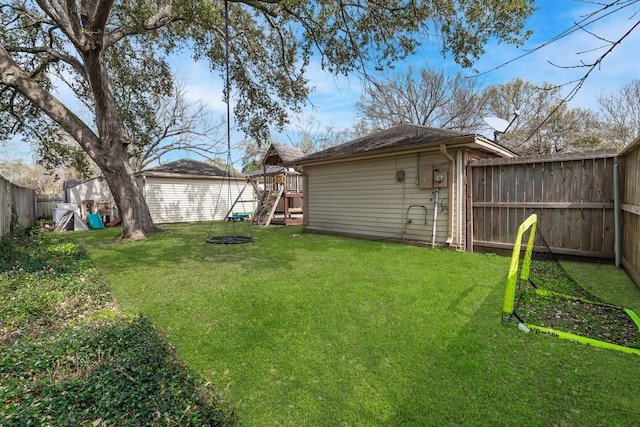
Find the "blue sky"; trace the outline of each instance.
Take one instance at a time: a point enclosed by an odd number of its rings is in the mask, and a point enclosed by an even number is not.
[[[546,47],[492,71],[497,66],[505,63],[542,44],[569,28],[598,6],[589,1],[563,0],[543,0],[535,2],[538,8],[528,20],[526,28],[532,30],[534,34],[526,45],[520,48],[492,43],[487,46],[485,55],[475,64],[475,68],[486,73],[476,77],[481,85],[507,82],[517,77],[536,83],[549,82],[555,84],[567,83],[582,76],[586,70],[581,68],[563,68],[591,62],[601,54],[605,41],[598,39],[594,34],[615,41],[640,19],[640,15],[633,15],[640,7],[635,1],[626,1],[632,6],[589,27],[591,34],[581,30]],[[318,121],[321,129],[329,127],[338,130],[350,127],[359,120],[355,105],[361,95],[362,83],[358,77],[345,78],[337,77],[322,71],[315,61],[309,67],[308,77],[315,90],[302,116],[293,120],[303,124],[312,116]],[[640,53],[640,27],[610,54],[598,69],[593,72],[583,87],[570,103],[570,107],[595,107],[598,97],[615,91],[623,84],[634,78],[640,78],[640,62],[637,57]],[[219,74],[211,73],[206,62],[194,62],[184,55],[176,61],[178,77],[185,81],[188,95],[193,101],[202,100],[208,104],[215,116],[223,115],[227,109],[222,101],[222,81]],[[462,68],[449,58],[441,58],[437,41],[426,41],[416,54],[395,67],[399,72],[411,64],[416,70],[425,67],[441,69],[452,74],[460,72],[471,77],[473,72]],[[16,147],[0,148],[0,155],[16,157],[27,155]],[[241,134],[233,133],[232,138],[234,143],[241,139]],[[233,153],[234,160],[239,157],[239,153]]]
[[[606,42],[595,36],[604,37],[609,40],[616,40],[630,28],[640,17],[632,15],[640,8],[639,4],[633,4],[626,9],[589,26],[586,31],[580,30],[552,44],[507,64],[506,63],[543,44],[582,20],[586,15],[600,7],[589,1],[563,0],[544,0],[535,2],[537,9],[528,20],[526,27],[534,32],[525,46],[518,48],[508,45],[491,43],[487,46],[485,55],[473,67],[482,73],[477,79],[482,86],[498,83],[505,83],[518,77],[538,84],[545,82],[564,84],[580,78],[587,70],[583,68],[572,68],[581,63],[590,63],[602,54]],[[362,83],[357,77],[346,78],[336,77],[321,70],[317,63],[311,63],[308,76],[315,90],[302,116],[294,119],[303,123],[312,115],[319,122],[321,129],[328,127],[338,130],[350,127],[359,120],[355,105],[361,95]],[[640,78],[640,62],[636,57],[640,52],[640,27],[607,57],[598,69],[594,70],[582,88],[569,103],[570,107],[595,108],[599,96],[615,92],[620,86],[634,78]],[[187,82],[189,92],[194,99],[205,99],[213,109],[224,112],[225,107],[221,100],[222,83],[217,75],[210,75],[206,64],[192,63],[181,68],[180,73]],[[401,71],[411,65],[416,69],[427,67],[441,69],[452,74],[460,72],[470,77],[475,76],[471,70],[461,68],[450,58],[442,58],[437,41],[426,41],[415,55],[396,65],[396,70]],[[574,85],[567,85],[564,90],[566,94]],[[489,71],[502,64],[506,64],[497,69]],[[235,133],[233,139],[240,137]]]
[[[603,41],[581,30],[546,47],[493,71],[489,71],[548,41],[582,19],[587,12],[594,10],[594,5],[570,0],[545,0],[536,2],[538,9],[529,19],[527,25],[534,33],[528,43],[520,49],[509,45],[490,44],[486,48],[486,53],[474,66],[481,72],[488,72],[477,77],[482,85],[507,82],[517,77],[536,83],[550,82],[554,84],[563,84],[579,78],[587,71],[582,68],[560,68],[551,64],[568,67],[591,62],[602,53],[602,49],[592,50],[605,45]],[[620,45],[606,58],[601,67],[593,72],[583,87],[570,103],[571,107],[595,107],[598,97],[604,93],[611,93],[633,78],[640,78],[640,62],[636,59],[640,52],[640,28],[632,36]],[[342,128],[357,120],[354,103],[360,98],[360,81],[336,80],[332,77],[315,72],[314,78],[318,91],[311,97],[316,107],[311,113],[330,126]],[[436,43],[425,43],[420,52],[395,69],[401,70],[412,64],[416,69],[426,66],[443,69],[451,73],[461,72],[465,75],[474,76],[473,71],[462,68],[449,58],[442,58]],[[592,33],[615,40],[624,33],[640,16],[630,20],[631,12],[621,12],[588,28]],[[573,86],[567,86],[566,92]]]

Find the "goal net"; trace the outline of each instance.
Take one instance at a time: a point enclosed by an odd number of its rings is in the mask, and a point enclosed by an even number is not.
[[[502,322],[507,325],[516,319],[521,330],[569,339],[577,342],[640,354],[639,330],[640,318],[631,310],[616,306],[599,298],[580,286],[562,266],[537,228],[537,217],[534,213],[519,226],[515,241],[507,281],[503,305]]]

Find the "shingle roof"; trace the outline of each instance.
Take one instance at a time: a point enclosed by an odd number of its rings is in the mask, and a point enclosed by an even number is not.
[[[293,161],[304,156],[304,154],[300,148],[281,144],[273,143],[267,151],[263,160],[263,163],[269,165],[279,165]]]
[[[457,131],[410,124],[400,124],[389,129],[377,132],[367,136],[308,155],[296,160],[301,162],[331,157],[351,155],[383,150],[400,147],[433,143],[438,143],[447,140],[465,137],[476,137],[473,134]]]
[[[284,167],[280,166],[268,166],[266,170],[266,174],[269,175],[273,175],[282,173],[284,171]],[[265,170],[262,169],[258,170],[249,172],[245,172],[244,175],[248,177],[258,176],[262,176]]]
[[[183,159],[147,169],[137,173],[138,175],[159,176],[168,176],[172,175],[179,176],[221,177],[245,177],[242,173],[231,171],[227,173],[219,167],[195,160],[187,159]]]

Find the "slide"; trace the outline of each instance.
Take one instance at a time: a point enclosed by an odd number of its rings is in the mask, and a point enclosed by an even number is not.
[[[104,228],[104,225],[99,214],[97,213],[93,214],[91,213],[87,213],[87,220],[90,228],[95,229],[99,229]]]

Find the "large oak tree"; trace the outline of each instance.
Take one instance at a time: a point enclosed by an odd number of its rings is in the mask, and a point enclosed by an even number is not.
[[[225,60],[225,2],[205,0],[7,0],[0,4],[0,138],[21,133],[37,139],[42,143],[52,142],[63,129],[99,167],[110,185],[123,219],[123,238],[142,238],[156,230],[144,199],[137,186],[129,160],[131,143],[124,126],[126,111],[120,102],[123,86],[143,101],[148,94],[170,93],[171,86],[165,54],[188,49],[196,59],[207,59],[214,71],[223,72]],[[523,31],[524,20],[532,11],[533,0],[387,0],[346,2],[331,0],[229,0],[229,76],[234,89],[234,113],[239,124],[250,136],[263,140],[268,139],[269,127],[286,125],[289,110],[297,111],[311,90],[304,71],[312,59],[317,57],[325,71],[346,75],[384,69],[415,51],[421,40],[433,38],[461,64],[468,66],[483,53],[483,47],[490,37],[506,43],[522,43],[528,34]],[[69,101],[70,93],[81,102]]]

